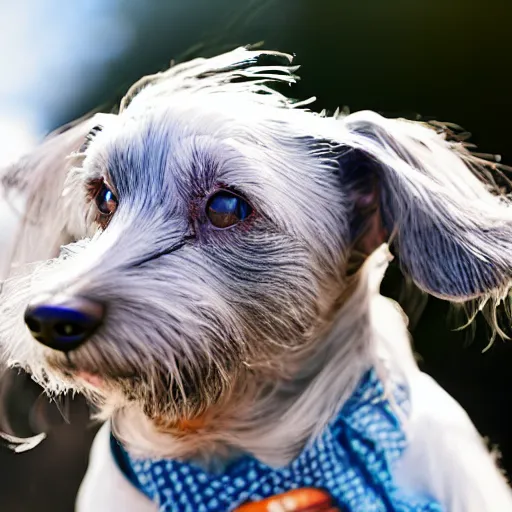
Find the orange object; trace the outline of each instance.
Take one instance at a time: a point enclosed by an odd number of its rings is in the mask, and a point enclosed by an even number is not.
[[[193,432],[199,430],[204,427],[206,422],[204,416],[202,416],[197,418],[189,420],[179,420],[176,427],[180,430],[188,432]]]
[[[329,494],[322,490],[311,488],[302,488],[294,490],[259,501],[245,504],[235,510],[235,512],[342,512],[333,505],[332,499]]]

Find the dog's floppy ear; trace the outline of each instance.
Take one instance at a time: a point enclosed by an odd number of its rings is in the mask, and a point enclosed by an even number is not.
[[[512,208],[509,200],[485,183],[481,160],[471,154],[461,143],[451,142],[431,128],[422,123],[396,119],[386,119],[372,112],[359,112],[346,117],[341,121],[346,129],[343,144],[348,149],[341,158],[342,173],[348,170],[348,175],[357,176],[357,168],[364,169],[365,180],[372,185],[366,189],[366,202],[371,202],[372,189],[377,192],[379,207],[368,232],[370,237],[386,233],[403,269],[420,288],[436,296],[455,301],[462,301],[488,295],[500,297],[509,289],[512,272]]]
[[[107,115],[97,114],[67,125],[51,134],[37,147],[5,170],[0,170],[0,199],[2,207],[12,220],[11,224],[17,224],[13,238],[9,237],[10,243],[3,236],[0,240],[0,272],[4,265],[25,263],[30,261],[43,260],[56,256],[61,245],[69,242],[73,235],[70,231],[73,218],[65,212],[66,202],[62,196],[65,179],[70,168],[77,165],[77,159],[69,156],[73,154],[79,155],[86,145],[92,129],[104,122]]]

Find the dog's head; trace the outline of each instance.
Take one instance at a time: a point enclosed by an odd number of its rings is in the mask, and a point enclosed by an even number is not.
[[[209,408],[241,395],[254,383],[290,378],[330,327],[350,288],[349,261],[355,250],[368,253],[389,239],[405,272],[426,292],[454,301],[501,295],[508,289],[512,265],[512,211],[507,200],[492,193],[477,176],[479,162],[464,149],[421,123],[386,119],[372,112],[330,117],[311,113],[265,85],[267,81],[293,82],[294,68],[268,59],[287,60],[287,56],[240,49],[223,56],[181,65],[136,84],[122,103],[119,115],[104,115],[89,132],[83,124],[53,138],[42,150],[60,155],[40,172],[38,187],[32,187],[31,233],[53,231],[49,250],[56,250],[55,258],[23,268],[5,282],[2,290],[0,340],[10,361],[27,367],[50,389],[84,388],[119,407],[134,404],[152,419],[194,418]],[[60,181],[56,173],[65,167],[60,141],[70,139],[74,140],[73,164]],[[71,241],[59,251],[52,243]],[[26,237],[19,244],[40,243]]]

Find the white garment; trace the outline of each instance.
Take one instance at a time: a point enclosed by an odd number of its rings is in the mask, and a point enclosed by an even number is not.
[[[119,468],[112,454],[110,443],[110,425],[106,422],[98,432],[92,446],[88,470],[79,490],[76,505],[76,512],[157,512],[157,506],[152,502],[129,481]]]

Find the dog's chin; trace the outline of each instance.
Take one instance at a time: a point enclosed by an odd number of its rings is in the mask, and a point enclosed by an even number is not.
[[[126,361],[121,365],[119,361],[111,362],[99,358],[95,362],[88,353],[83,354],[79,351],[66,354],[53,351],[46,351],[43,356],[44,362],[44,373],[49,377],[43,386],[52,394],[70,391],[81,393],[95,405],[106,412],[133,406],[138,409],[149,419],[173,423],[178,419],[191,420],[203,415],[205,411],[213,407],[230,392],[230,384],[218,373],[203,379],[201,370],[197,369],[196,373],[182,371],[177,375],[172,375],[168,369],[151,367],[147,374],[142,367],[135,368]]]
[[[143,376],[135,371],[115,372],[110,369],[103,368],[97,370],[82,362],[76,357],[69,357],[63,354],[52,352],[46,356],[43,373],[45,377],[44,387],[50,392],[60,392],[74,391],[82,393],[96,404],[108,403],[115,408],[138,402],[148,416],[154,415],[156,411],[174,412],[179,408],[180,396],[177,390],[170,390],[168,395],[174,399],[171,407],[162,400],[162,387],[155,384],[150,385],[144,382]],[[160,397],[148,396],[148,390],[160,388]]]
[[[58,382],[58,391],[72,391],[83,392],[100,396],[105,396],[112,392],[112,390],[118,387],[117,379],[110,376],[103,375],[99,372],[71,362],[70,358],[62,354],[56,354],[52,352],[44,357],[45,362],[43,366],[44,373],[47,377],[45,387],[50,391],[57,391],[52,388],[52,382]]]

